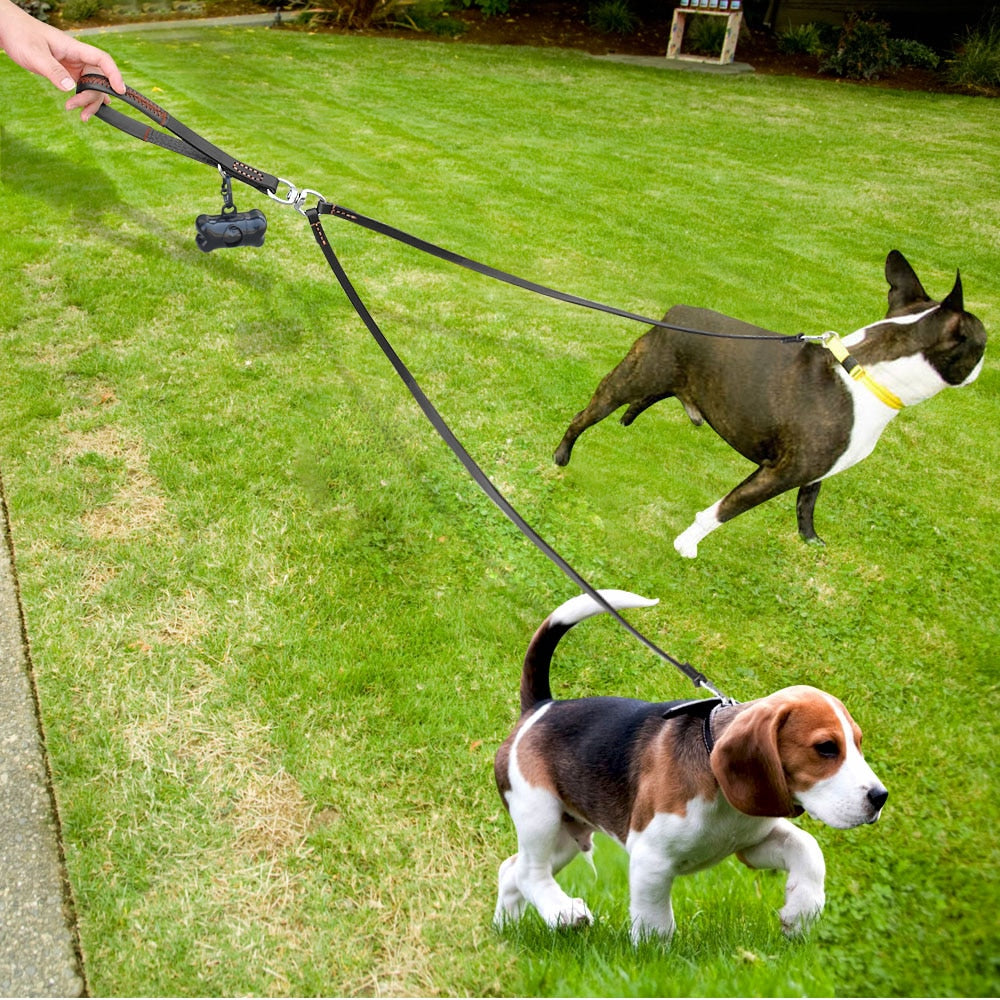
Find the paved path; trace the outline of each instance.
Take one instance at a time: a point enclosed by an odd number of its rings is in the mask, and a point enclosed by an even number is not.
[[[51,789],[13,565],[7,510],[0,482],[0,996],[80,996],[85,987],[78,957],[70,898],[63,865]]]
[[[104,34],[170,30],[195,27],[242,26],[262,26],[272,24],[276,18],[273,13],[261,14],[239,15],[211,18],[179,19],[170,21],[126,23],[88,28],[74,29],[70,33],[77,37],[89,37],[92,44],[99,44],[92,37]]]

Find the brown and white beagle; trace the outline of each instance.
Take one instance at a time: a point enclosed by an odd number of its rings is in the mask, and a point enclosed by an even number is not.
[[[712,866],[734,852],[749,867],[787,870],[785,904],[780,913],[785,933],[801,933],[824,907],[825,862],[816,839],[784,818],[804,812],[836,829],[876,822],[889,794],[861,755],[861,732],[840,700],[809,686],[794,686],[742,705],[713,700],[653,703],[609,696],[553,701],[549,681],[550,658],[563,635],[577,623],[604,610],[586,594],[562,604],[537,630],[526,653],[521,682],[521,719],[494,759],[497,786],[517,830],[518,852],[500,865],[496,924],[520,917],[529,902],[551,928],[592,923],[592,914],[582,899],[569,898],[554,876],[581,851],[590,857],[593,831],[604,832],[628,851],[632,938],[670,937],[675,926],[669,894],[675,877]],[[647,606],[657,603],[623,591],[607,590],[600,594],[616,609]]]

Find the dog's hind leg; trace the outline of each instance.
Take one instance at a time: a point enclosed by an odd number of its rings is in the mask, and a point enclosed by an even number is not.
[[[522,916],[528,902],[518,885],[519,875],[517,868],[519,855],[515,854],[504,861],[499,868],[498,898],[494,916],[494,924],[499,928],[509,921],[516,921]],[[592,831],[575,821],[564,822],[552,860],[552,872],[556,875],[581,852],[590,866],[594,868],[593,855]]]
[[[643,412],[651,406],[662,399],[669,398],[669,395],[655,394],[633,403],[622,417],[620,422],[624,426],[628,426]]]
[[[672,372],[662,370],[662,365],[657,363],[656,340],[648,333],[636,342],[626,356],[601,382],[587,406],[574,417],[554,455],[556,465],[564,466],[568,464],[574,444],[583,432],[625,404],[630,405],[621,423],[628,425],[644,410],[657,401],[672,396]]]
[[[796,503],[796,510],[798,529],[803,540],[811,544],[821,545],[825,544],[815,531],[813,518],[815,505],[821,486],[821,480],[799,487]]]
[[[499,890],[495,919],[500,924],[521,914],[526,903],[533,905],[546,924],[553,929],[593,923],[593,916],[583,900],[570,897],[557,883],[554,876],[580,851],[589,847],[589,834],[575,821],[567,822],[561,803],[554,795],[542,789],[522,789],[510,798],[510,813],[518,834],[518,853],[504,862],[500,869]]]
[[[509,921],[517,921],[522,915],[528,903],[518,887],[517,872],[518,855],[516,854],[506,859],[500,866],[498,881],[498,896],[494,916],[494,924],[499,928]]]

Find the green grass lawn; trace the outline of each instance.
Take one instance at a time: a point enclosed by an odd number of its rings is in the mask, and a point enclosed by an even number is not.
[[[497,864],[514,849],[514,834],[493,787],[491,755],[515,721],[520,660],[534,627],[574,590],[489,504],[434,435],[334,284],[302,218],[237,185],[238,208],[263,207],[271,224],[263,249],[200,253],[193,218],[220,207],[214,171],[67,115],[50,86],[0,62],[3,134],[0,459],[89,984],[94,995],[334,994],[509,995],[994,995],[999,991],[997,918],[997,514],[1000,369],[991,350],[979,382],[900,415],[870,459],[825,485],[816,516],[824,550],[798,541],[791,494],[749,513],[706,539],[694,563],[675,555],[671,539],[750,470],[742,459],[668,401],[625,430],[610,419],[586,434],[566,471],[550,461],[567,422],[643,328],[526,295],[331,220],[326,229],[376,317],[463,441],[514,504],[592,582],[661,598],[632,620],[742,701],[803,681],[842,696],[865,731],[867,755],[892,795],[876,826],[836,832],[804,819],[828,858],[827,913],[806,942],[785,942],[777,926],[783,879],[729,862],[677,885],[678,933],[670,949],[628,945],[624,854],[601,842],[596,876],[577,862],[563,876],[599,916],[586,933],[552,935],[532,920],[499,936],[490,927]],[[783,332],[849,331],[885,313],[884,255],[898,247],[938,298],[961,267],[967,304],[996,336],[1000,314],[1000,138],[993,101],[771,77],[720,78],[609,64],[575,53],[240,30],[194,31],[106,37],[129,83],[237,157],[352,208],[536,280],[650,314],[679,301],[712,307]],[[683,698],[691,686],[604,618],[567,637],[553,675],[558,693]]]

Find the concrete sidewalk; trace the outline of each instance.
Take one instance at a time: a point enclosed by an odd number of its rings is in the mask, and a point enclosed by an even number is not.
[[[14,568],[7,509],[0,480],[0,996],[79,996],[85,991],[69,891],[62,859],[54,802],[46,760]]]
[[[227,26],[265,26],[275,23],[275,13],[265,14],[235,15],[222,17],[181,19],[150,22],[125,23],[87,28],[72,29],[69,33],[76,37],[87,37],[91,44],[101,45],[93,36],[110,34],[158,31],[173,31],[179,29]]]

